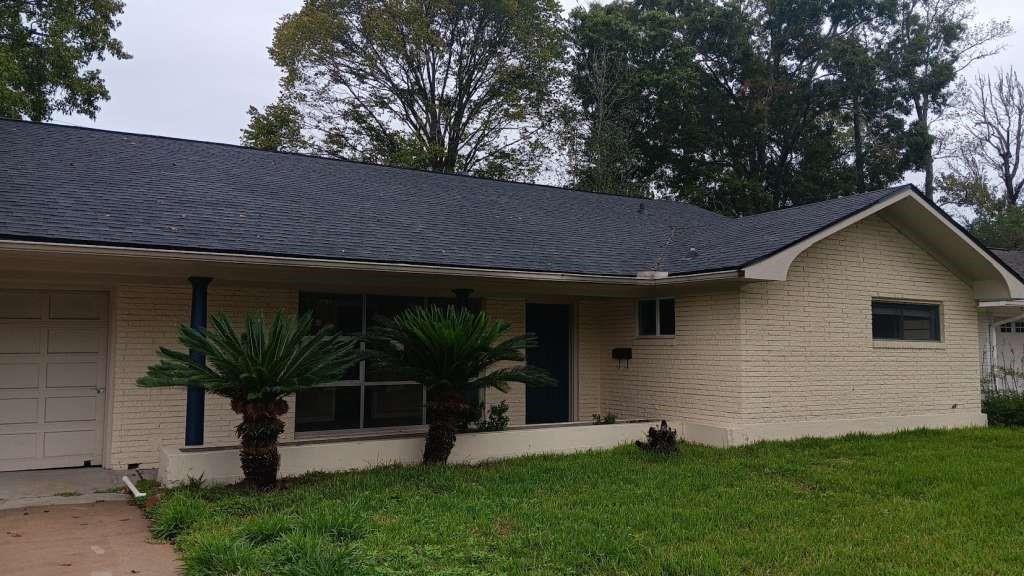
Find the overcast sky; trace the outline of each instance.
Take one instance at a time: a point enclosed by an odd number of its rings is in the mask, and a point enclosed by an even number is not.
[[[298,8],[302,0],[128,0],[117,35],[134,58],[126,61],[109,60],[100,64],[112,98],[102,106],[95,121],[81,116],[55,116],[54,122],[133,132],[233,143],[238,143],[241,128],[247,123],[246,111],[249,105],[262,106],[275,100],[279,73],[270,60],[266,49],[272,39],[274,25],[279,17]],[[1002,53],[983,62],[976,68],[983,70],[1020,64],[1024,55],[1024,23],[1014,22],[1018,29]],[[1012,18],[1018,5],[1014,0],[977,0],[979,18]],[[568,9],[580,3],[575,0],[561,0]]]

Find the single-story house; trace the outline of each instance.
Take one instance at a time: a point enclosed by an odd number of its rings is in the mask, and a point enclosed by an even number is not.
[[[176,347],[177,328],[218,311],[239,319],[247,311],[313,312],[316,321],[359,334],[375,319],[419,303],[464,301],[540,339],[527,360],[552,372],[558,387],[487,391],[485,402],[507,401],[513,426],[528,429],[614,412],[620,420],[667,419],[689,440],[723,446],[777,438],[986,424],[979,408],[979,380],[991,322],[1018,313],[1024,300],[1023,279],[909,185],[734,219],[677,201],[631,198],[169,138],[15,121],[0,121],[0,470],[101,464],[109,468],[154,467],[167,448],[232,446],[237,418],[222,399],[180,389],[142,389],[135,384],[162,346]],[[415,382],[394,382],[360,365],[343,381],[292,398],[284,440],[299,443],[381,438],[422,429],[424,392]]]

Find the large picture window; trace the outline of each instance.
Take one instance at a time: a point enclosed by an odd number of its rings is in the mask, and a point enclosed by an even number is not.
[[[423,386],[415,382],[401,381],[382,368],[361,362],[346,373],[342,381],[299,392],[295,401],[295,426],[297,432],[392,427],[425,424],[425,394]],[[301,293],[299,305],[299,313],[311,312],[315,331],[331,327],[351,336],[363,336],[370,327],[382,319],[392,317],[409,308],[419,305],[455,305],[455,298],[431,298],[383,295]],[[470,300],[470,307],[479,308],[479,300]]]
[[[898,302],[872,301],[872,328],[873,338],[879,340],[936,341],[941,340],[940,325],[940,310],[938,304],[917,304]]]

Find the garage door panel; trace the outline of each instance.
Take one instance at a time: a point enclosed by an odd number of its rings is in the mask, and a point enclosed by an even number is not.
[[[90,319],[99,320],[105,316],[106,304],[106,295],[86,292],[67,292],[63,293],[50,293],[49,319]]]
[[[87,457],[93,454],[95,447],[96,434],[95,430],[77,430],[73,431],[47,432],[43,434],[43,458],[80,455]]]
[[[0,291],[0,319],[42,319],[46,308],[46,295],[42,293],[19,291]]]
[[[101,440],[106,373],[107,303],[106,293],[75,291],[0,291],[0,470],[10,470],[82,465],[86,461],[99,462],[102,453]]]
[[[0,404],[0,425],[13,424],[23,424],[34,423],[38,421],[38,412],[39,402],[38,398],[13,398],[3,400]]]
[[[46,385],[48,389],[74,387],[88,387],[94,389],[101,386],[103,375],[97,362],[90,362],[48,363],[46,374]]]
[[[100,328],[73,328],[51,327],[48,331],[48,342],[47,353],[98,353],[102,347],[102,337]]]
[[[43,350],[43,328],[37,324],[18,323],[0,323],[0,355],[11,354],[41,354]]]
[[[48,397],[45,401],[45,423],[89,421],[95,420],[97,416],[96,396],[94,392],[90,396],[82,395],[62,397]]]
[[[37,362],[31,363],[12,363],[8,364],[0,363],[0,389],[39,389],[41,378],[41,365]]]
[[[32,433],[23,433],[21,434],[0,434],[0,461],[4,460],[33,458],[37,456],[37,442],[40,434]]]

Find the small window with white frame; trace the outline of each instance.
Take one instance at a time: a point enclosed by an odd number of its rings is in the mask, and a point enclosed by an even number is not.
[[[675,298],[658,298],[656,299],[643,299],[638,301],[637,312],[638,334],[642,336],[669,336],[675,334]]]

